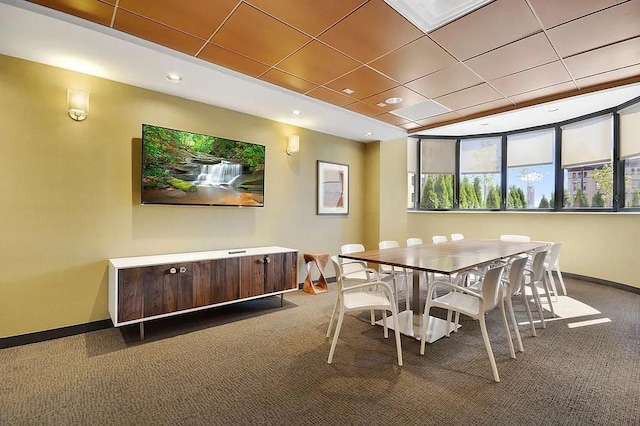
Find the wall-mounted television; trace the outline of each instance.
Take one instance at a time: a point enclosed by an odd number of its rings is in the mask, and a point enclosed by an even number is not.
[[[162,127],[143,123],[142,130],[142,204],[196,205],[217,206],[240,206],[263,207],[264,203],[265,146],[257,144]]]

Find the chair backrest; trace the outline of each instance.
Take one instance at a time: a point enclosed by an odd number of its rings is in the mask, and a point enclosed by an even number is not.
[[[494,309],[497,305],[500,299],[501,292],[500,291],[500,285],[505,266],[504,264],[500,264],[489,269],[485,274],[482,281],[481,293],[484,300],[484,310],[487,311]]]
[[[341,254],[348,254],[358,252],[365,251],[364,245],[360,244],[350,243],[352,244],[345,244],[341,246]]]
[[[394,248],[399,247],[399,243],[396,241],[388,240],[384,240],[386,241],[380,241],[379,244],[379,249]]]
[[[408,238],[406,242],[408,247],[409,246],[419,245],[423,244],[423,240],[420,238],[412,237],[414,238]]]
[[[339,264],[344,274],[347,274],[362,270],[366,266],[363,262],[354,260],[346,259],[339,259]],[[341,246],[341,254],[347,254],[365,251],[364,245],[360,244],[353,243],[351,244],[346,244]]]
[[[557,242],[552,244],[549,250],[548,260],[548,264],[550,268],[552,268],[557,264],[562,243],[561,242]]]
[[[448,241],[446,236],[438,235],[434,236],[432,236],[432,241],[435,245],[436,244]]]
[[[532,271],[533,269],[533,278],[534,282],[538,282],[544,280],[545,266],[545,262],[548,252],[548,248],[544,248],[534,253],[533,258]]]
[[[451,241],[455,241],[462,240],[464,239],[464,235],[459,233],[454,233],[449,237],[451,237]]]
[[[336,255],[332,255],[330,259],[334,267],[336,281],[338,285],[338,292],[342,291],[344,287],[342,275],[342,269],[341,264],[339,259]]]
[[[521,288],[524,277],[524,272],[526,264],[528,260],[528,256],[522,256],[518,257],[510,263],[508,278],[510,290],[510,295],[512,296],[519,292]]]
[[[530,242],[531,238],[528,236],[524,235],[504,234],[500,236],[500,240],[502,241],[519,242]]]

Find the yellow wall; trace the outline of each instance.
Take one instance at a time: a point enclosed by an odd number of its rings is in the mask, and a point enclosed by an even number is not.
[[[359,143],[94,77],[0,55],[0,227],[0,258],[3,262],[0,277],[0,338],[107,319],[107,259],[115,257],[254,246],[279,245],[305,251],[322,251],[337,253],[342,243],[362,240],[364,188],[364,145]],[[140,140],[142,123],[146,123],[263,144],[267,146],[265,208],[251,208],[141,205],[139,200]],[[350,164],[350,214],[346,216],[316,216],[316,163],[317,159]],[[84,122],[75,122],[68,117],[66,110],[66,91],[68,87],[80,87],[90,91],[90,114]],[[292,133],[300,134],[300,154],[286,156],[286,136]],[[299,281],[303,280],[305,271],[300,256]]]
[[[560,256],[561,271],[602,279],[640,288],[640,274],[638,274],[637,245],[640,234],[640,216],[636,214],[606,213],[467,212],[408,212],[399,199],[394,203],[384,202],[381,208],[382,237],[403,242],[408,237],[421,237],[426,242],[430,242],[433,235],[448,235],[461,232],[467,238],[489,239],[496,238],[501,234],[526,234],[537,240],[564,242]],[[381,172],[381,200],[396,198],[401,191],[404,204],[407,198],[406,171],[406,140],[382,142],[383,151],[390,156],[394,155],[396,161],[405,160],[401,167],[383,168]],[[394,225],[401,218],[406,218],[406,227],[400,229]]]

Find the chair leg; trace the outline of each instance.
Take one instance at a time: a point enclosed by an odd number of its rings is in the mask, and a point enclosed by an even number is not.
[[[423,315],[423,329],[421,334],[421,338],[420,355],[424,355],[429,324],[429,318],[430,320],[429,311],[428,298],[427,300],[427,306],[425,307],[425,311]]]
[[[342,324],[345,310],[343,305],[340,310],[339,316],[331,347],[328,359],[328,364],[331,364],[332,362],[333,357],[338,338]]]
[[[523,352],[524,351],[520,332],[518,324],[516,320],[515,315],[513,308],[513,304],[510,296],[506,297],[507,306],[510,316],[512,324],[513,325],[519,352]]]
[[[531,330],[532,336],[536,337],[537,335],[535,328],[535,324],[534,324],[532,315],[527,298],[525,289],[523,288],[521,293],[522,295],[523,303],[525,306]]]
[[[484,315],[483,313],[479,318],[480,326],[487,353],[489,357],[493,373],[493,377],[496,382],[500,381],[494,355],[492,351],[487,331]]]
[[[506,335],[510,353],[511,358],[516,358],[514,347],[508,324],[505,309],[504,298],[501,298],[501,304],[499,309],[501,313],[504,329]]]
[[[370,319],[371,325],[375,325],[376,320],[375,319],[375,313],[373,309],[371,309],[370,312]]]
[[[557,262],[556,264],[556,273],[559,279],[563,293],[563,295],[567,296],[567,293],[565,285],[562,274],[559,268],[559,264]]]
[[[401,366],[403,365],[402,353],[401,340],[400,335],[398,318],[397,311],[396,312],[392,311],[394,327],[394,332],[395,336],[396,346],[398,361],[398,365]]]
[[[338,306],[340,302],[340,298],[338,297],[334,306],[330,321],[326,335],[326,337],[330,337],[333,324],[338,307]]]
[[[387,311],[383,309],[382,311],[383,325],[383,334],[385,339],[388,338],[388,334],[387,317]]]
[[[547,299],[552,316],[552,317],[556,317],[551,297],[550,291],[549,287],[548,278],[545,273],[543,276],[542,283],[543,288]]]
[[[542,328],[546,328],[546,325],[544,320],[544,316],[539,295],[537,286],[533,282],[531,285],[532,295],[538,311],[542,327]]]
[[[410,287],[408,279],[409,277],[407,272],[405,269],[404,276],[405,297],[405,310],[410,310]]]
[[[553,276],[552,271],[551,269],[547,269],[546,272],[548,278],[548,282],[550,285],[550,290],[553,294],[555,296],[554,298],[557,303],[558,299],[558,294],[556,285],[555,280]]]

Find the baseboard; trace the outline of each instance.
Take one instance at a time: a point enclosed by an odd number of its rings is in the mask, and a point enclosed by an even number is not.
[[[0,349],[30,344],[85,333],[109,328],[113,326],[110,319],[107,319],[98,321],[49,330],[4,338],[0,338]]]
[[[640,294],[640,288],[603,279],[585,276],[577,274],[572,273],[568,273],[563,271],[562,273],[563,277],[571,278],[594,283],[627,291],[638,294]]]

